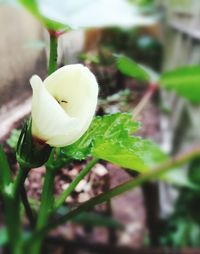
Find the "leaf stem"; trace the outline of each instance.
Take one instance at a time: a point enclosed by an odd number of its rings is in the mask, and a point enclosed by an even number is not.
[[[53,229],[78,215],[79,214],[90,209],[96,205],[100,204],[106,201],[127,191],[139,186],[145,182],[159,177],[161,174],[165,173],[169,170],[173,169],[175,167],[182,165],[187,162],[199,156],[200,156],[200,145],[193,148],[189,151],[183,153],[174,157],[159,165],[149,170],[148,173],[143,174],[132,180],[126,182],[118,186],[87,201],[78,207],[61,217],[56,220],[55,221],[36,232],[28,242],[36,239],[42,236],[49,231]]]
[[[57,68],[57,52],[58,42],[58,38],[54,32],[49,31],[50,39],[50,47],[49,62],[48,71],[48,75],[52,74]]]
[[[94,159],[90,161],[87,165],[77,176],[71,183],[67,189],[60,195],[55,202],[54,210],[58,209],[64,202],[66,199],[76,187],[81,180],[85,177],[92,168],[98,161],[100,159],[95,158]]]

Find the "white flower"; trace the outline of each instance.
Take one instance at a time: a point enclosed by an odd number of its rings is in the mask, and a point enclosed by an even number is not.
[[[32,106],[32,133],[35,138],[55,147],[60,147],[72,144],[80,138],[85,133],[89,126],[95,113],[97,103],[98,91],[98,85],[95,77],[88,68],[80,64],[76,64],[72,65],[68,65],[61,68],[56,71],[44,80],[43,83],[39,76],[34,75],[30,80],[33,91]]]

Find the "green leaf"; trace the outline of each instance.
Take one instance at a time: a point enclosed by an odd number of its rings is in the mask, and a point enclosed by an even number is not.
[[[96,140],[91,153],[95,157],[105,160],[125,168],[134,170],[140,173],[144,173],[150,171],[154,167],[166,161],[169,157],[155,144],[149,140],[136,136],[131,136],[120,140],[114,139],[107,140],[103,142],[99,139]],[[172,184],[179,186],[186,186],[192,188],[196,188],[196,186],[190,181],[185,173],[181,169],[177,168],[170,171],[160,176],[160,180],[163,180]]]
[[[113,139],[120,140],[128,137],[131,133],[135,132],[139,128],[139,124],[138,123],[133,121],[132,119],[132,115],[127,113],[117,113],[110,115],[106,115],[102,117],[96,117],[93,121],[90,127],[86,133],[75,143],[67,147],[62,149],[63,153],[67,156],[72,158],[75,159],[81,160],[86,158],[87,156],[91,155],[91,149],[94,144],[94,141],[98,138],[102,139],[102,143],[109,139]]]
[[[118,56],[117,59],[116,65],[119,71],[123,73],[123,74],[139,80],[145,81],[149,81],[150,79],[150,78],[147,71],[143,67],[136,63],[131,59],[125,56]]]
[[[190,101],[194,103],[200,103],[200,65],[196,65],[198,66],[192,66],[182,67],[173,71],[166,72],[160,76],[160,85],[170,90],[174,90],[177,94],[184,97]]]
[[[100,0],[96,1],[90,0],[67,0],[69,1],[62,0],[58,1],[52,0],[17,0],[22,4],[49,29],[54,30],[88,28],[100,27],[117,26],[127,27],[128,26],[151,25],[155,22],[155,18],[142,14],[138,7],[131,5],[128,1],[124,0]]]
[[[154,166],[165,161],[168,157],[159,147],[149,140],[143,139],[137,136],[133,136],[133,133],[137,131],[140,125],[132,119],[132,115],[127,113],[115,113],[117,114],[107,115],[100,117],[99,116],[94,119],[90,127],[80,140],[69,146],[62,149],[62,154],[73,159],[83,160],[88,156],[93,156],[105,160],[122,167],[134,170],[141,173],[149,171]],[[170,172],[161,177],[162,179],[174,184],[187,186],[191,185],[185,176],[179,171],[174,173]]]
[[[141,137],[132,136],[125,139],[117,140],[119,139],[113,139],[107,140],[103,142],[99,139],[96,141],[94,146],[92,150],[92,155],[96,157],[110,162],[118,165],[122,167],[135,170],[139,172],[145,172],[149,170],[153,166],[167,159],[167,156],[153,143],[151,141],[140,138]]]

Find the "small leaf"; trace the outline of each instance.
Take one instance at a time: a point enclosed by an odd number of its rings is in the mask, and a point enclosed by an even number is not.
[[[145,81],[149,81],[150,79],[150,78],[147,72],[143,67],[136,63],[131,59],[125,56],[118,56],[117,59],[116,65],[119,71],[123,73],[123,74],[139,80]]]
[[[102,117],[96,117],[93,121],[89,129],[83,137],[75,143],[62,149],[62,153],[67,157],[71,157],[73,159],[83,160],[88,156],[93,156],[113,163],[125,168],[134,170],[140,173],[148,172],[150,170],[154,167],[167,160],[168,157],[159,147],[149,140],[143,139],[137,136],[133,136],[133,133],[138,130],[139,124],[133,121],[131,114],[123,113],[119,113],[111,115],[106,115]],[[191,186],[191,183],[188,181],[186,176],[177,173],[173,174],[170,172],[160,177],[160,179],[174,184],[186,186]],[[179,175],[177,179],[177,174]]]
[[[196,65],[198,66],[194,66],[182,67],[173,71],[166,72],[160,76],[160,84],[164,87],[170,90],[174,90],[177,94],[184,97],[190,101],[194,103],[200,103],[200,65]]]

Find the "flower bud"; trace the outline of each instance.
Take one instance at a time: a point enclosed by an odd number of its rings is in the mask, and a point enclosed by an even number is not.
[[[98,91],[98,85],[95,77],[88,68],[80,64],[74,64],[65,66],[57,70],[44,80],[44,82],[36,75],[31,78],[30,82],[33,90],[32,107],[32,134],[35,139],[54,147],[61,147],[69,145],[75,142],[85,133],[89,126],[95,113],[97,103]]]
[[[31,120],[30,120],[25,123],[20,135],[17,145],[17,150],[16,152],[17,160],[21,167],[24,167],[29,169],[31,168],[35,168],[43,165],[48,159],[50,155],[51,149],[51,147],[45,143],[35,139],[32,137],[31,126]]]

